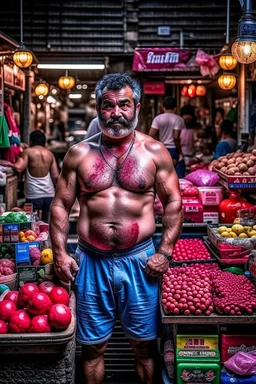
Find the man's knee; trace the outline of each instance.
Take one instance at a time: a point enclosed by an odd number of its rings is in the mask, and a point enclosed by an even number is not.
[[[105,351],[107,346],[107,341],[105,342],[93,345],[83,345],[82,348],[82,359],[85,360],[92,360],[96,359],[104,354]]]
[[[130,344],[136,356],[137,357],[141,359],[147,359],[155,357],[157,349],[156,340],[147,341],[143,341],[129,340],[130,342]]]

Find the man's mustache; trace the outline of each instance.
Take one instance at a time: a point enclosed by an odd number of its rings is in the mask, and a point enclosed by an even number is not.
[[[128,122],[124,117],[120,117],[118,118],[111,118],[106,121],[106,124],[109,125],[112,123],[117,123],[117,122],[126,125],[124,126],[128,126]]]

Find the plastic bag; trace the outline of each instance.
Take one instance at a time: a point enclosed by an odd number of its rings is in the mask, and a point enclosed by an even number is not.
[[[251,375],[256,374],[256,351],[249,352],[245,352],[239,351],[241,352],[238,352],[225,362],[224,363],[225,367],[232,371],[233,372],[239,375]]]
[[[184,178],[180,178],[182,179],[179,179],[179,184],[181,192],[183,192],[183,190],[189,186],[193,186],[193,184],[189,181]]]
[[[202,169],[200,169],[188,174],[185,178],[185,179],[193,183],[194,185],[199,186],[212,186],[216,185],[219,180],[219,176],[214,172]]]

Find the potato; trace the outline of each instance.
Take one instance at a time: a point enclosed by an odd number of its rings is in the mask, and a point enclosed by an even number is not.
[[[235,176],[241,176],[242,175],[241,172],[235,172]]]
[[[235,173],[234,168],[229,168],[226,173],[228,174],[226,175],[234,175]]]
[[[241,162],[238,166],[239,171],[242,172],[246,172],[248,168],[246,164],[242,163]]]
[[[221,172],[226,173],[227,171],[227,166],[226,168],[225,166],[220,169]]]
[[[249,169],[248,167],[248,172],[250,175],[254,175],[255,173],[255,168],[254,167],[250,167]]]
[[[254,149],[253,149],[251,153],[252,153],[252,155],[256,156],[256,148]]]
[[[236,163],[241,163],[243,159],[240,155],[239,157],[236,158]]]
[[[251,160],[255,163],[256,161],[256,156],[252,155],[248,158]]]
[[[243,175],[245,176],[249,176],[251,175],[247,172],[243,172]]]
[[[227,163],[229,165],[230,164],[234,164],[234,159],[230,158]]]
[[[250,160],[248,160],[246,164],[247,164],[248,168],[251,167],[255,166],[254,165],[254,161]]]
[[[214,165],[216,169],[221,169],[224,165],[224,163],[220,162],[218,162]]]

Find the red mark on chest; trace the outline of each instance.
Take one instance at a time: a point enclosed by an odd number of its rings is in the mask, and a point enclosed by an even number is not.
[[[93,185],[94,187],[96,183],[103,180],[105,176],[106,165],[103,159],[99,158],[93,163],[92,170],[89,174],[87,179],[85,183],[87,188],[91,188]]]

